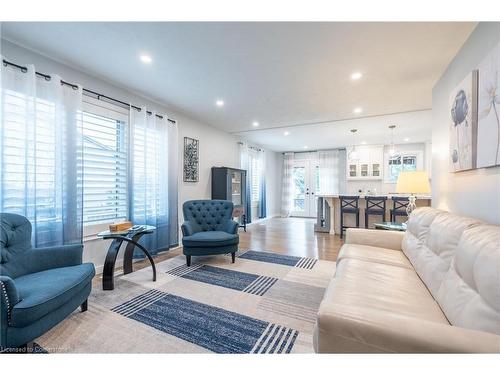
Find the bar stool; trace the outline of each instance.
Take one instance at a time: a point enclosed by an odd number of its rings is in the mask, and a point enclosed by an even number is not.
[[[382,216],[382,221],[385,222],[386,220],[386,203],[387,197],[383,196],[368,196],[364,198],[366,202],[365,215],[365,228],[369,227],[368,223],[369,215],[373,215]]]
[[[345,229],[349,228],[351,227],[344,226],[343,222],[344,220],[344,214],[356,214],[356,228],[359,228],[359,196],[339,196],[340,202],[340,225],[341,229],[340,238],[343,238],[343,234]]]
[[[395,223],[397,215],[398,216],[407,216],[406,207],[408,206],[409,202],[409,198],[407,197],[392,197],[393,204],[393,208],[390,211],[390,221]]]

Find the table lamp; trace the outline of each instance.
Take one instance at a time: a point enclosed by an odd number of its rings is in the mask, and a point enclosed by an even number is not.
[[[415,200],[416,202],[416,196],[413,194],[429,194],[431,191],[429,182],[429,178],[427,172],[423,171],[408,171],[400,173],[397,181],[396,192],[399,193],[409,193],[409,203],[406,208],[407,215],[409,216],[416,207]]]

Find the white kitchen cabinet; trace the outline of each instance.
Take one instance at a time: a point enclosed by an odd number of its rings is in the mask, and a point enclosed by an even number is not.
[[[357,160],[347,160],[346,167],[347,168],[346,173],[347,180],[383,180],[383,165],[384,147],[376,145],[377,146],[356,146]],[[347,147],[347,156],[352,149],[352,147]]]

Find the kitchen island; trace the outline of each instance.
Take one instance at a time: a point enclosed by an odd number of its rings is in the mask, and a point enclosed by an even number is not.
[[[318,232],[327,232],[331,234],[340,234],[340,202],[339,195],[318,195],[317,205],[317,221],[313,229]],[[359,227],[364,229],[365,225],[365,217],[364,213],[366,205],[365,195],[359,195],[360,222]],[[389,221],[390,215],[390,211],[392,208],[392,202],[391,198],[394,196],[404,196],[398,194],[376,195],[379,196],[387,196],[386,207],[386,221]],[[431,204],[431,196],[417,196],[416,203],[417,207],[430,206]],[[344,214],[344,225],[346,226],[355,227],[355,214]],[[373,228],[373,223],[383,221],[381,216],[371,215],[369,217],[369,228]],[[402,222],[406,221],[406,217],[398,216],[398,222]]]

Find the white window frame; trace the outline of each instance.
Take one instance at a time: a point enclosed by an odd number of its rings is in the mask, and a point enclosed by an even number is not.
[[[399,152],[400,158],[411,156],[416,156],[416,170],[424,170],[424,154],[422,150],[417,150],[411,151],[407,151]],[[390,178],[389,169],[389,162],[391,158],[388,153],[385,153],[384,164],[384,183],[397,184],[397,179],[393,182]]]
[[[88,96],[84,95],[83,98],[82,111],[96,115],[115,119],[126,123],[127,145],[126,147],[127,151],[127,186],[130,182],[129,158],[130,146],[130,123],[129,109]],[[116,222],[116,220],[109,220],[109,221],[98,223],[83,223],[83,238],[87,237],[95,236],[96,234],[109,228],[109,224]],[[128,206],[127,208],[127,218],[129,217]],[[126,199],[128,204],[128,194]],[[128,185],[126,189],[128,192]]]

